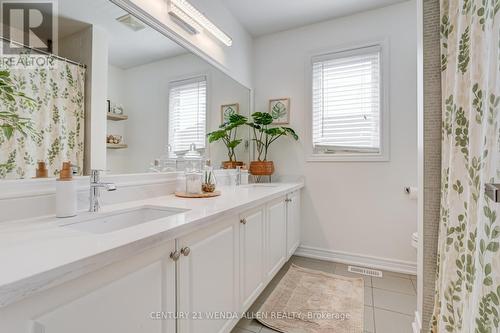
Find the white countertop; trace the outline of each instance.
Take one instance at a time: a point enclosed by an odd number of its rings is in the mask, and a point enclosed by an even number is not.
[[[104,213],[147,205],[188,209],[187,212],[157,220],[140,224],[124,229],[102,234],[89,233],[61,226],[65,219],[56,219],[53,215],[32,219],[0,223],[0,307],[13,303],[41,290],[45,290],[130,256],[140,251],[145,250],[169,239],[173,239],[216,221],[220,217],[233,215],[250,208],[258,206],[272,199],[303,187],[303,183],[273,183],[271,188],[263,183],[261,187],[222,187],[222,196],[205,199],[183,199],[172,195],[122,203],[103,207],[100,213]]]

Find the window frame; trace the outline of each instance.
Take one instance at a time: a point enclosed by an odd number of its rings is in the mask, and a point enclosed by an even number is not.
[[[389,82],[389,40],[387,38],[354,44],[339,46],[310,53],[307,57],[306,62],[306,83],[307,95],[306,130],[306,162],[332,162],[337,161],[342,162],[384,162],[390,160],[390,137]],[[320,153],[314,152],[313,141],[313,69],[313,61],[321,58],[328,59],[339,58],[339,54],[363,54],[363,49],[367,49],[367,53],[373,52],[374,47],[380,48],[380,128],[379,132],[380,138],[380,150],[377,152],[370,152],[369,149],[355,149],[351,148],[344,150],[339,149],[331,153]]]
[[[167,122],[166,141],[166,145],[170,145],[170,102],[171,89],[184,83],[188,83],[190,81],[195,81],[200,78],[204,78],[206,82],[206,103],[205,126],[205,134],[209,132],[209,124],[211,120],[210,114],[209,110],[211,101],[210,93],[211,85],[211,78],[209,73],[202,72],[200,73],[195,73],[172,78],[170,78],[167,84],[167,102]],[[205,147],[203,148],[197,147],[197,151],[201,154],[209,153],[210,149],[207,136],[205,135],[204,142]],[[182,156],[189,150],[180,150],[174,152],[180,156]]]

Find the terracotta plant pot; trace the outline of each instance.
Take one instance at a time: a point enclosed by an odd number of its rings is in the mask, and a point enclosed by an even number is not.
[[[244,165],[244,163],[240,161],[226,161],[222,162],[222,168],[225,169],[236,169],[237,166],[243,167]]]
[[[275,170],[273,161],[251,161],[249,170],[252,175],[261,176],[269,176],[273,174]]]

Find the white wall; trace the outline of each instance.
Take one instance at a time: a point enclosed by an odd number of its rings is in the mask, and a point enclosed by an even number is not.
[[[285,139],[271,149],[271,157],[276,163],[278,175],[304,175],[306,184],[303,203],[302,246],[318,248],[335,255],[341,253],[358,254],[364,257],[378,257],[394,262],[403,261],[413,265],[416,261],[416,252],[410,245],[410,234],[417,230],[417,201],[411,201],[403,191],[403,187],[417,184],[417,120],[416,97],[416,13],[414,0],[383,8],[258,38],[254,41],[255,95],[255,111],[267,110],[269,99],[275,97],[291,97],[291,127],[295,128],[303,139],[298,144]],[[305,162],[304,142],[306,117],[310,117],[311,108],[306,101],[310,88],[306,84],[306,65],[312,52],[333,51],[336,47],[388,37],[390,48],[389,100],[390,114],[390,162]]]
[[[175,57],[125,70],[121,70],[114,67],[109,68],[110,86],[108,96],[112,99],[120,99],[125,108],[125,112],[130,118],[124,122],[124,137],[127,149],[108,152],[108,162],[107,169],[114,173],[146,172],[154,159],[158,158],[165,152],[168,136],[168,86],[171,81],[199,75],[208,75],[208,99],[207,116],[208,132],[215,129],[221,124],[220,105],[236,102],[240,103],[240,114],[249,114],[250,96],[249,90],[232,79],[197,56],[190,54]],[[209,156],[217,168],[226,157],[224,146],[220,143],[214,143],[209,146]],[[118,125],[108,121],[108,126],[115,126],[115,132]],[[244,157],[244,152],[240,151],[240,156]]]
[[[90,27],[67,37],[63,39],[59,42],[59,55],[67,58],[87,66],[86,74],[85,95],[85,146],[84,169],[85,174],[89,173],[90,169],[106,169],[106,149],[105,144],[106,124],[106,96],[103,87],[107,87],[108,37],[105,31],[95,26]],[[92,84],[96,82],[100,84]]]
[[[191,2],[197,9],[203,13],[216,25],[233,39],[233,46],[227,47],[205,32],[194,35],[189,34],[184,30],[174,21],[170,17],[167,10],[167,1],[149,0],[111,0],[114,2],[131,10],[138,7],[145,15],[138,15],[142,13],[134,11],[136,15],[142,16],[143,19],[149,17],[148,21],[152,22],[151,18],[162,25],[158,28],[168,32],[172,39],[191,51],[196,51],[205,57],[205,60],[218,64],[222,70],[239,82],[247,87],[252,88],[252,55],[253,41],[251,36],[235,18],[224,5],[221,0],[191,0]]]

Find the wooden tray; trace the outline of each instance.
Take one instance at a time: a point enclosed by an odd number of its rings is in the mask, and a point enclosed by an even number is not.
[[[199,194],[190,194],[183,192],[175,192],[175,194],[177,197],[188,198],[207,198],[219,196],[221,195],[221,192],[219,191],[216,191],[212,192],[206,192]]]

